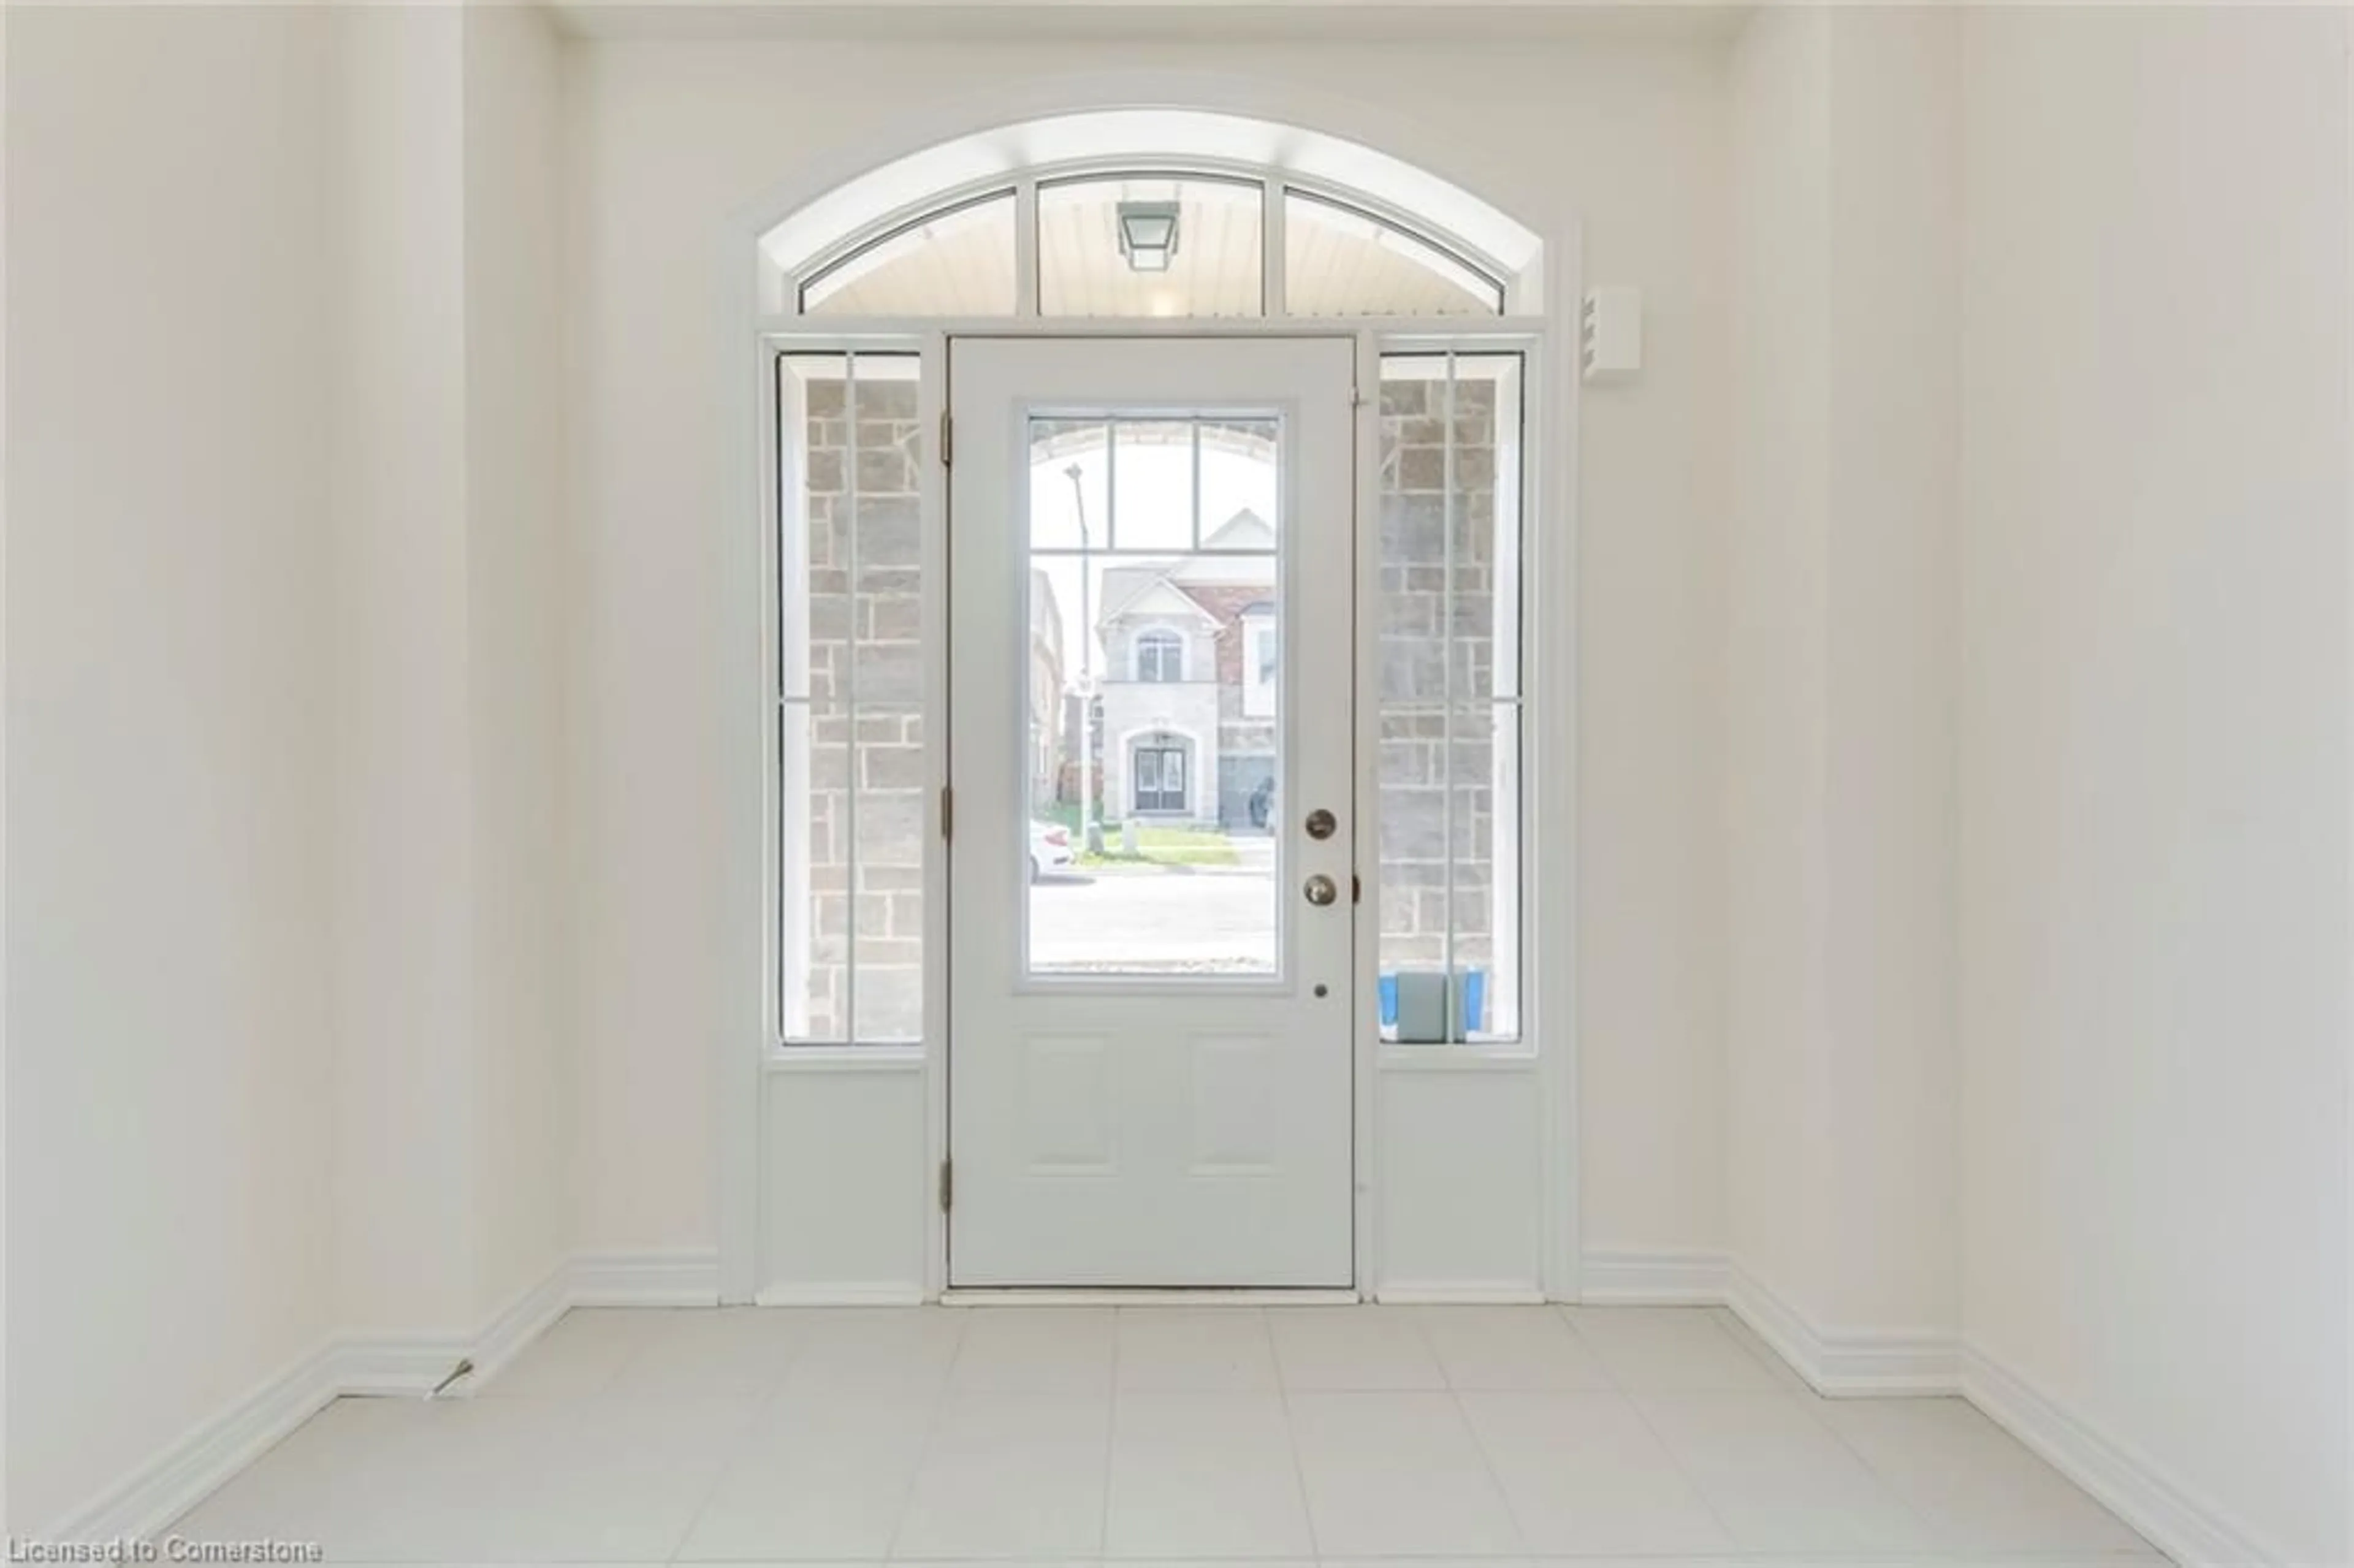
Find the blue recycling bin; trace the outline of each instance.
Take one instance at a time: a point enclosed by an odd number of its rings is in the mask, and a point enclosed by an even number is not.
[[[1460,1011],[1456,1023],[1458,1038],[1469,1038],[1484,1016],[1485,969],[1475,968],[1459,970]],[[1395,1029],[1398,1013],[1398,986],[1396,971],[1381,972],[1377,980],[1379,1026],[1384,1032]]]

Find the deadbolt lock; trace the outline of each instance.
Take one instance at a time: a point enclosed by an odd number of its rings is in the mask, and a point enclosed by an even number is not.
[[[1333,813],[1326,809],[1320,808],[1312,810],[1305,820],[1305,830],[1310,838],[1320,841],[1330,839],[1337,830],[1337,821]]]

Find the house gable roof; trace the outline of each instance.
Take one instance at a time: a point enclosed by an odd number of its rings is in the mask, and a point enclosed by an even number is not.
[[[1193,618],[1204,625],[1214,628],[1220,622],[1204,607],[1163,575],[1148,579],[1124,599],[1104,612],[1102,620],[1107,626],[1132,617],[1150,615],[1169,615]]]
[[[1274,528],[1250,508],[1245,506],[1202,541],[1203,549],[1275,551],[1278,542]]]

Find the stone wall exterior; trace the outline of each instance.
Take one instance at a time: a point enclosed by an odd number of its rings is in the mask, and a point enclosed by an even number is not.
[[[923,981],[923,861],[928,773],[924,743],[919,479],[923,450],[914,381],[860,379],[854,389],[854,418],[843,379],[804,383],[809,761],[806,806],[786,800],[785,856],[802,853],[808,899],[805,963],[784,966],[789,985],[799,969],[807,1013],[800,1036],[815,1042],[898,1043],[921,1037]],[[856,1018],[849,1017],[854,961]],[[806,839],[793,831],[805,816]]]
[[[1448,886],[1453,890],[1453,962],[1458,969],[1487,971],[1489,1005],[1475,1030],[1493,1026],[1497,982],[1497,746],[1515,744],[1518,715],[1495,705],[1497,391],[1492,381],[1459,379],[1454,396],[1453,549],[1447,548],[1447,384],[1441,379],[1384,379],[1381,390],[1381,622],[1379,898],[1382,972],[1444,971],[1448,960]]]

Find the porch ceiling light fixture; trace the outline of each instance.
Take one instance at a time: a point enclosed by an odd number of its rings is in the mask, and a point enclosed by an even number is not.
[[[1178,248],[1179,204],[1173,201],[1123,201],[1119,202],[1117,211],[1120,251],[1134,272],[1166,272]]]

